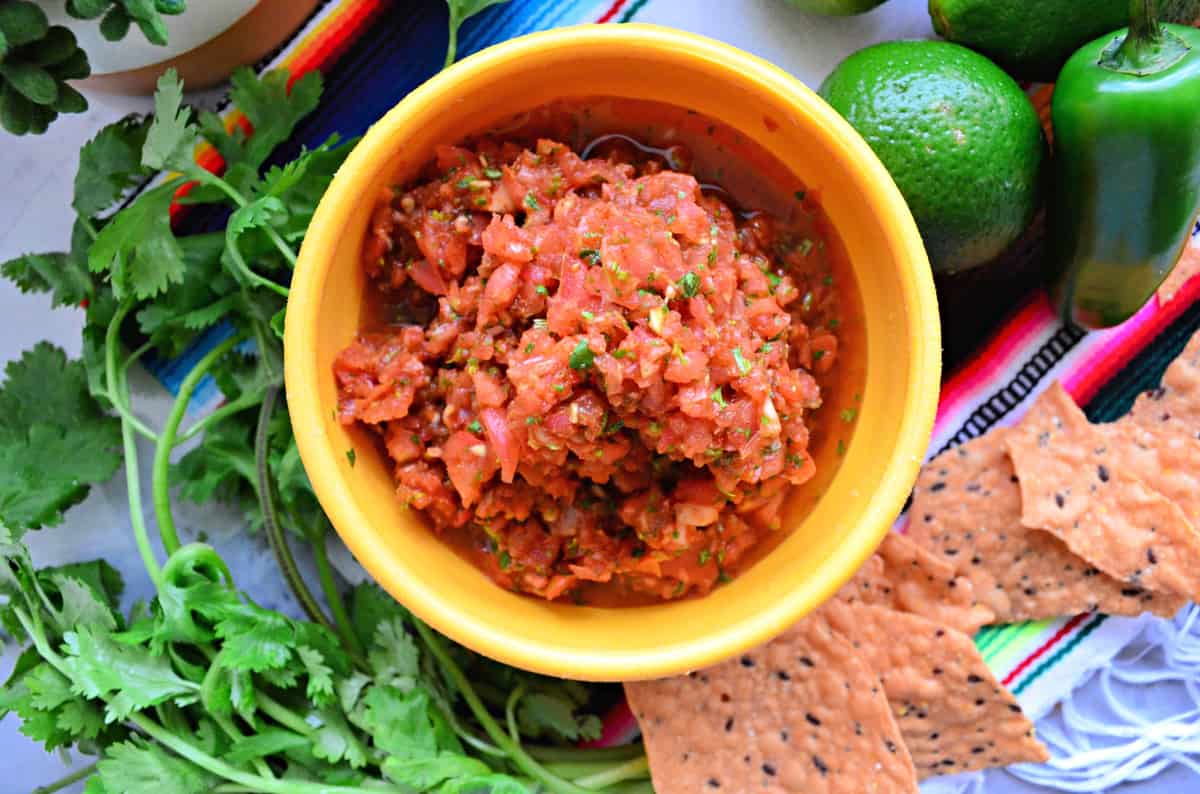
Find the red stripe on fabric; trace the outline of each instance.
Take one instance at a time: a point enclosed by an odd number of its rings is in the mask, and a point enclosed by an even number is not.
[[[1159,305],[1155,298],[1124,326],[1110,341],[1088,356],[1088,364],[1064,379],[1064,386],[1080,406],[1085,404],[1133,358],[1152,343],[1153,339],[1176,320],[1200,298],[1200,279],[1192,279],[1165,305]]]
[[[601,24],[610,22],[621,10],[625,4],[627,0],[616,0],[609,8],[596,22]]]
[[[1042,327],[1051,310],[1048,296],[1042,291],[1038,291],[995,333],[985,347],[973,354],[970,361],[955,373],[943,386],[938,412],[938,422],[946,414],[958,409],[960,401],[987,379],[991,372],[1010,363],[1010,359],[1022,352],[1022,346],[1028,337]]]
[[[1049,640],[1023,661],[1005,677],[1001,683],[1007,687],[1014,681],[1033,663],[1066,637],[1073,631],[1088,617],[1090,613],[1086,613],[1075,616],[1066,624]]]
[[[580,747],[591,748],[607,748],[620,746],[629,743],[637,734],[639,729],[635,718],[627,702],[623,699],[620,703],[614,706],[604,718],[601,736],[594,741],[581,743]]]

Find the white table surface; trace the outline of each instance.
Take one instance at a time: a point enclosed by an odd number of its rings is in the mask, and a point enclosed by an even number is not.
[[[664,0],[651,6],[643,21],[676,23],[688,18],[687,28],[725,40],[789,67],[804,81],[815,86],[836,62],[854,50],[877,40],[930,35],[924,0],[895,0],[869,15],[847,21],[812,17],[780,7],[779,0],[722,0],[719,14],[703,14],[707,5],[688,0]],[[146,98],[94,97],[88,114],[60,119],[43,137],[14,138],[0,132],[0,262],[24,252],[62,249],[68,240],[72,219],[68,212],[79,147],[102,126],[128,113],[148,111],[150,104]],[[104,556],[125,573],[132,596],[148,596],[148,586],[131,539],[123,485],[120,474],[112,484],[99,489],[59,527],[27,536],[38,564],[52,564],[87,557]],[[0,361],[7,362],[41,339],[47,339],[78,355],[82,317],[76,309],[52,309],[45,295],[23,295],[8,281],[0,281]],[[0,794],[19,794],[56,779],[80,760],[50,754],[18,733],[18,722],[13,715],[0,722]],[[272,579],[260,548],[252,542],[239,545],[228,542],[220,544],[241,582],[258,580],[273,596],[267,601],[284,598],[281,585]],[[1200,779],[1177,767],[1149,782],[1112,790],[1125,794],[1200,791]],[[1032,788],[1004,774],[988,777],[986,794],[1043,794],[1049,790]],[[0,659],[0,677],[6,676],[15,657],[11,644]],[[155,412],[155,384],[141,382],[140,389]],[[746,25],[728,25],[729,2],[746,19]],[[748,30],[771,32],[749,41]]]

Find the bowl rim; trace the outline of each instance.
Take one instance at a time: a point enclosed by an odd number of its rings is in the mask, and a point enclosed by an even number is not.
[[[343,541],[375,581],[435,630],[488,657],[525,670],[586,680],[617,681],[667,676],[709,665],[774,637],[834,594],[871,555],[902,510],[927,450],[938,405],[941,367],[940,327],[933,278],[921,237],[906,202],[884,166],[861,136],[839,114],[799,80],[757,56],[712,38],[660,26],[637,23],[617,25],[586,24],[533,33],[491,46],[451,66],[413,90],[370,128],[339,170],[314,214],[294,273],[285,321],[285,383],[298,450],[320,502]],[[829,141],[858,172],[870,205],[878,209],[888,244],[898,261],[913,263],[900,276],[913,351],[909,366],[911,389],[899,415],[907,417],[889,461],[859,522],[858,544],[841,544],[807,582],[750,619],[669,647],[638,652],[564,651],[468,618],[417,577],[417,567],[388,553],[348,490],[338,486],[344,476],[337,453],[326,443],[318,395],[319,377],[315,360],[316,317],[330,257],[357,205],[338,196],[361,194],[397,151],[398,132],[421,106],[445,100],[495,64],[523,57],[544,48],[574,47],[582,44],[641,49],[720,64],[722,68],[760,86],[794,108],[814,127],[824,127]]]

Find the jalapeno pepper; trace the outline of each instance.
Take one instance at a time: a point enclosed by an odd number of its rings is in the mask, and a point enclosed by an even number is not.
[[[1126,320],[1145,304],[1180,258],[1200,211],[1200,29],[1158,23],[1154,0],[1131,0],[1131,26],[1086,45],[1065,64],[1055,90],[1052,107],[1056,146],[1054,194],[1050,209],[1050,257],[1056,297],[1065,318],[1089,328],[1110,327]]]

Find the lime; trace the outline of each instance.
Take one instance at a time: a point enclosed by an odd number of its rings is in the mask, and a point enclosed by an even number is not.
[[[953,272],[974,267],[993,259],[1026,230],[1039,206],[1042,190],[1041,172],[1047,146],[1037,113],[1021,88],[1005,72],[984,57],[958,45],[935,41],[897,41],[876,45],[853,54],[835,68],[821,87],[820,94],[860,132],[888,169],[909,204],[923,237],[935,272]]]
[[[789,4],[808,12],[826,15],[839,16],[846,16],[864,13],[873,9],[885,0],[786,0]]]

